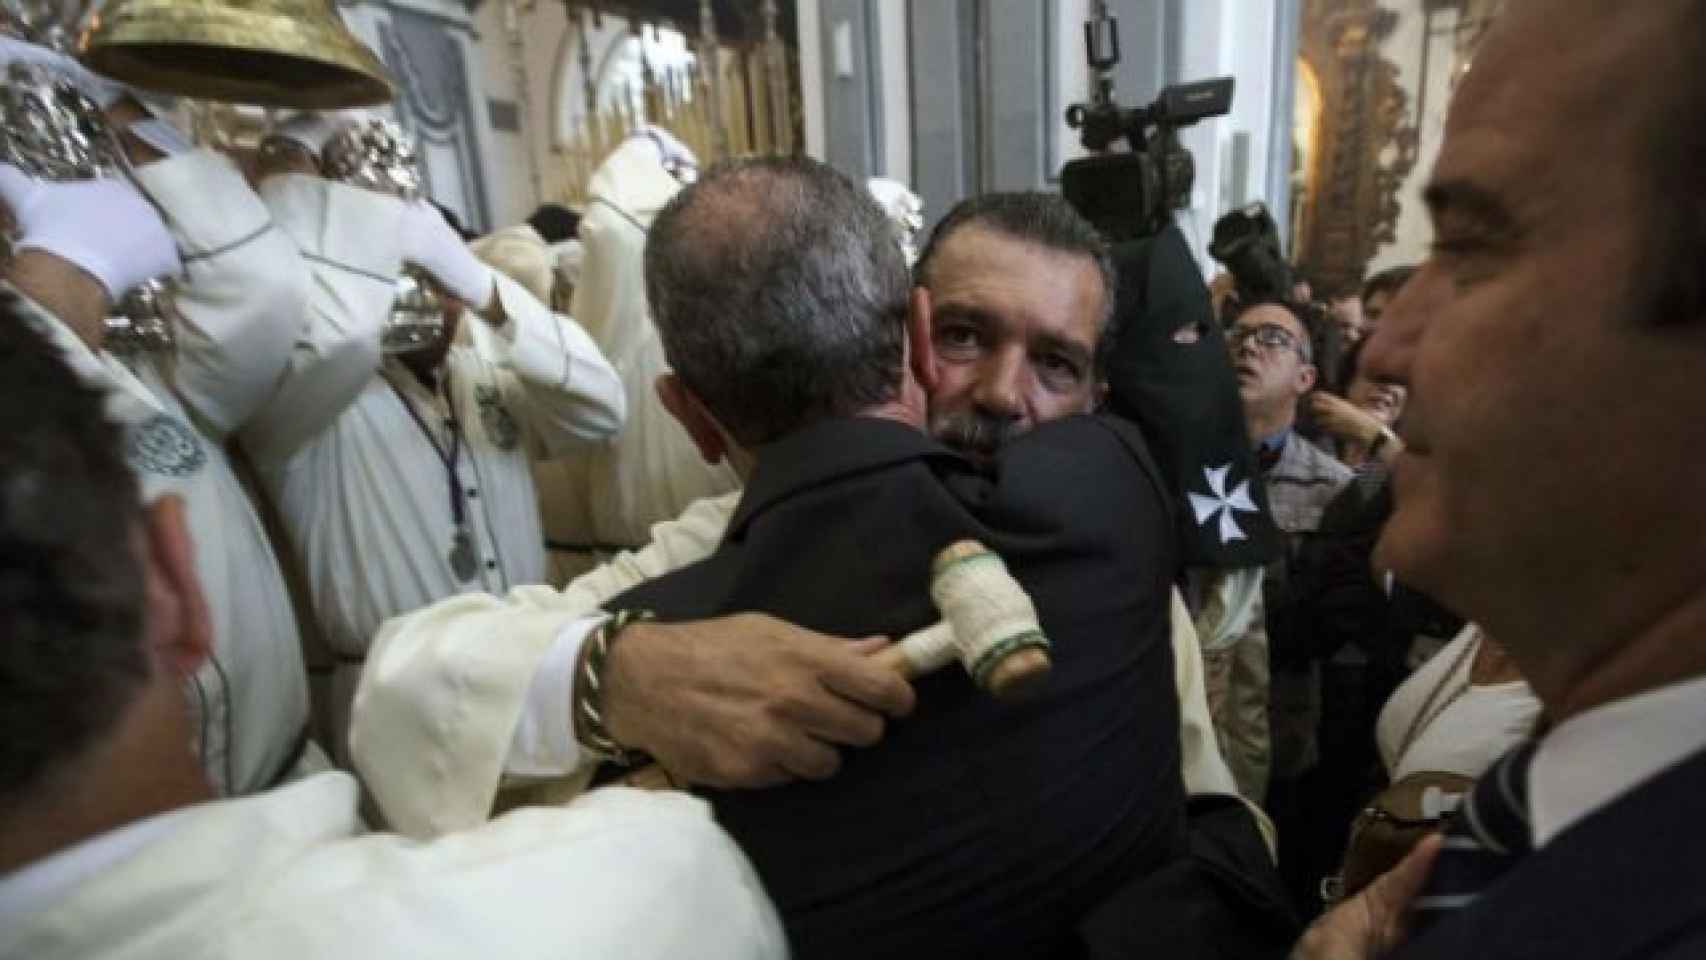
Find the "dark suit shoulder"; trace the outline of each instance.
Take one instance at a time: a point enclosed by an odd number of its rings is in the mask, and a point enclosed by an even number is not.
[[[1097,414],[1072,416],[1042,424],[1008,444],[999,455],[998,462],[1007,468],[1033,467],[1043,463],[1061,473],[1061,480],[1096,476],[1104,482],[1095,485],[1098,490],[1119,491],[1121,495],[1152,496],[1164,502],[1166,489],[1142,431],[1124,419]]]
[[[1706,793],[1706,751],[1701,751],[1574,825],[1524,861],[1481,898],[1393,956],[1397,960],[1552,957],[1633,960],[1706,956],[1706,879],[1706,832],[1700,831],[1699,798]]]
[[[1096,415],[1066,417],[1039,426],[1004,446],[995,464],[992,482],[997,493],[985,518],[996,527],[1016,531],[1028,528],[1027,518],[1042,518],[1054,529],[1071,532],[1072,540],[1120,538],[1128,548],[1139,547],[1152,557],[1157,549],[1170,558],[1176,549],[1171,502],[1140,429],[1121,419]]]

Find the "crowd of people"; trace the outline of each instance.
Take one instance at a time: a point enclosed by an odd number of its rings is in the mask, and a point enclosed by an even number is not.
[[[1706,945],[1706,905],[1689,822],[1706,770],[1701,514],[1684,490],[1703,426],[1687,405],[1706,318],[1706,85],[1685,79],[1706,45],[1706,2],[1666,0],[1627,17],[1587,0],[1530,0],[1502,18],[1457,94],[1427,200],[1439,239],[1430,258],[1325,298],[1204,283],[1178,230],[1114,246],[1055,194],[979,194],[946,211],[914,257],[915,198],[802,158],[750,157],[706,167],[663,129],[642,128],[594,173],[584,216],[548,205],[523,224],[471,239],[426,199],[340,174],[335,146],[380,128],[352,113],[289,113],[244,157],[193,145],[151,98],[24,41],[0,37],[0,69],[26,63],[83,92],[128,156],[127,175],[56,177],[28,164],[32,141],[8,126],[0,205],[10,242],[0,288],[0,957],[608,956],[643,957],[1686,957]],[[139,337],[124,294],[165,276],[173,309],[164,334]],[[942,575],[995,557],[1023,593],[1016,609],[979,577]],[[1048,671],[1016,696],[991,679],[1019,653]],[[896,669],[951,641],[966,669]]]

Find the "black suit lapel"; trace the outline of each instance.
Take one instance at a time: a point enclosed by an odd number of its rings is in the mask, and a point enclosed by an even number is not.
[[[958,455],[926,436],[920,429],[889,420],[870,417],[854,417],[828,420],[798,431],[759,449],[756,467],[730,523],[726,537],[738,540],[752,520],[766,509],[806,489],[849,476],[911,460],[934,458],[971,466]]]
[[[1423,958],[1586,957],[1614,960],[1652,955],[1681,931],[1706,923],[1706,835],[1700,829],[1701,796],[1706,796],[1706,751],[1702,751],[1563,833],[1458,916],[1442,922],[1425,937],[1393,955],[1395,960],[1419,960]]]

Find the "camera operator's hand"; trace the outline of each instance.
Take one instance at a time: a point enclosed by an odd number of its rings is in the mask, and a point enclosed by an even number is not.
[[[144,280],[183,272],[178,250],[159,213],[128,180],[106,177],[87,181],[55,182],[34,179],[14,166],[0,164],[0,195],[19,235],[14,245],[17,250],[38,250],[72,263],[100,282],[110,300],[115,300]]]
[[[1317,423],[1326,431],[1338,439],[1367,446],[1372,444],[1387,428],[1383,422],[1367,411],[1334,394],[1318,391],[1310,396],[1311,409]]]

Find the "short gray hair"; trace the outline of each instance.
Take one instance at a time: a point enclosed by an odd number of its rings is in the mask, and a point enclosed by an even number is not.
[[[918,283],[928,288],[931,269],[942,246],[956,232],[965,227],[981,226],[1048,250],[1085,257],[1095,266],[1103,286],[1104,299],[1102,316],[1098,318],[1098,337],[1094,356],[1096,371],[1100,376],[1119,334],[1116,306],[1118,275],[1107,244],[1092,224],[1059,195],[1038,191],[991,192],[967,198],[953,207],[933,231],[914,268]]]
[[[749,447],[768,442],[823,418],[852,415],[896,397],[901,383],[910,275],[888,220],[864,189],[822,163],[807,158],[762,157],[720,162],[675,197],[656,218],[649,232],[644,258],[647,298],[671,368],[740,444]]]

